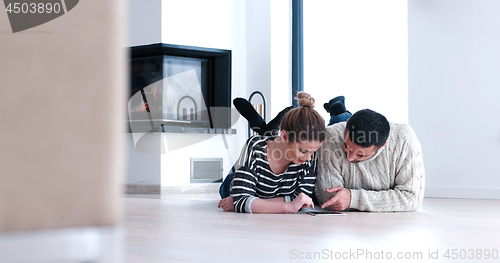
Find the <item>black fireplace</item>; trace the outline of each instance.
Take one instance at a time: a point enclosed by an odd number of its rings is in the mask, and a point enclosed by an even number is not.
[[[148,45],[131,47],[130,51],[130,95],[128,104],[129,120],[131,132],[136,132],[167,131],[171,132],[202,131],[206,129],[229,129],[231,125],[231,50],[226,50],[166,44],[159,43]]]

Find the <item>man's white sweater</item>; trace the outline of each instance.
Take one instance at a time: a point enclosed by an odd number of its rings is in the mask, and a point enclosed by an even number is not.
[[[374,156],[367,160],[356,163],[349,162],[343,149],[345,127],[347,123],[343,122],[327,127],[327,137],[319,151],[319,165],[315,192],[321,205],[332,197],[335,193],[326,193],[326,189],[337,186],[348,188],[351,192],[350,208],[365,211],[387,212],[392,211],[414,211],[420,206],[423,200],[425,183],[425,173],[421,147],[416,135],[410,126],[403,124],[390,123],[390,134],[386,145],[378,150]]]

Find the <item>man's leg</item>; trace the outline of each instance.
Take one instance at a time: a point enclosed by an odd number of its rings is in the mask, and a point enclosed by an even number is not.
[[[331,102],[325,104],[324,106],[328,113],[329,112],[331,116],[330,122],[329,122],[328,126],[332,125],[336,123],[347,121],[352,115],[349,111],[346,110],[345,103],[345,99],[343,96],[339,96],[329,101]]]

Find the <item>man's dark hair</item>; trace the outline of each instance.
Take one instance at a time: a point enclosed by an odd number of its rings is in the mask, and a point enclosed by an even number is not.
[[[389,135],[390,129],[390,125],[386,118],[382,115],[376,112],[369,109],[365,109],[357,112],[348,119],[346,126],[346,131],[351,141],[357,145],[364,148],[370,147],[374,145],[378,148],[382,146],[387,140]]]

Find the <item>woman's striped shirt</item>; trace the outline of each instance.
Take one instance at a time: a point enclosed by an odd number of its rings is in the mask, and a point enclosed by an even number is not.
[[[248,139],[246,144],[241,153],[236,165],[236,171],[231,186],[231,193],[235,210],[241,212],[252,213],[252,203],[257,199],[261,198],[265,199],[279,197],[284,197],[286,201],[291,201],[302,192],[311,196],[315,185],[316,176],[317,156],[315,152],[311,157],[311,160],[298,165],[291,162],[285,172],[281,174],[274,174],[269,165],[267,155],[267,142],[274,140],[275,137],[255,136]]]

